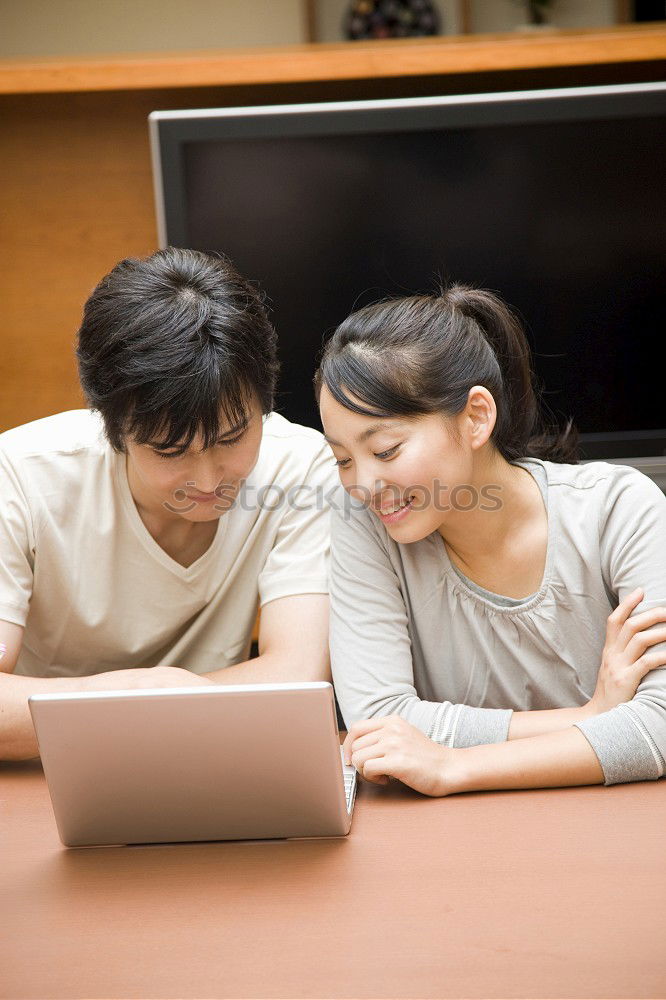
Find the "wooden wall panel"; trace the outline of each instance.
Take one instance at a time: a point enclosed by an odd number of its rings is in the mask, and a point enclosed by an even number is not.
[[[0,300],[3,304],[0,367],[0,429],[81,404],[73,351],[83,302],[100,277],[123,255],[148,254],[156,243],[145,121],[141,113],[128,113],[132,95],[106,95],[103,101],[79,95],[42,98],[26,96],[15,99],[2,109],[0,175],[3,209],[0,225]]]
[[[0,99],[0,431],[58,411],[82,405],[75,364],[74,344],[83,304],[99,279],[122,257],[148,255],[157,247],[147,122],[148,112],[157,109],[251,103],[258,98],[253,88],[208,88],[194,90],[11,95]],[[264,94],[262,102],[273,99]]]
[[[15,95],[0,98],[0,396],[0,430],[65,409],[82,405],[75,364],[74,344],[84,302],[100,278],[122,257],[147,255],[157,248],[147,118],[153,109],[222,104],[230,97],[222,88],[201,92],[184,90],[66,94]],[[234,101],[251,102],[250,88],[233,90]]]

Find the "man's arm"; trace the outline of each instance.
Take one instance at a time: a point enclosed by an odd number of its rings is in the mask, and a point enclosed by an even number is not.
[[[330,680],[328,645],[328,596],[324,594],[301,594],[277,599],[262,606],[259,631],[259,657],[204,675],[216,684],[268,683]]]
[[[116,670],[88,676],[45,678],[14,675],[14,671],[20,651],[23,637],[23,627],[0,619],[0,641],[8,648],[0,663],[0,760],[22,760],[39,756],[38,746],[27,700],[32,694],[102,690],[121,690],[147,688],[192,686],[211,683],[207,679],[176,667],[159,667]]]
[[[39,689],[29,690],[31,678],[15,677],[13,674],[21,647],[24,629],[16,624],[0,620],[0,642],[6,649],[0,663],[0,759],[23,759],[37,756],[37,751],[35,735],[27,704],[28,694],[37,693]]]
[[[19,760],[37,757],[39,752],[28,704],[29,695],[44,693],[192,686],[211,683],[226,684],[321,680],[330,680],[328,652],[328,596],[319,594],[307,594],[278,599],[264,606],[261,617],[258,658],[206,675],[199,675],[177,667],[131,668],[78,677],[45,678],[21,676],[13,674],[21,648],[23,627],[0,620],[0,641],[8,649],[0,662],[0,760]]]

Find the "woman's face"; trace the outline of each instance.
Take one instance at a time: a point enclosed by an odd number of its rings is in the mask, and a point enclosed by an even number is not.
[[[260,405],[255,400],[248,411],[246,422],[236,427],[222,426],[220,438],[214,446],[202,450],[200,438],[195,438],[190,446],[180,454],[178,450],[164,451],[150,444],[138,444],[130,439],[126,441],[129,484],[135,500],[139,505],[166,512],[189,521],[199,522],[216,520],[232,506],[242,484],[253,468],[258,458],[262,435],[262,415]]]
[[[460,510],[470,509],[478,490],[475,480],[475,454],[488,437],[492,426],[479,437],[478,426],[466,411],[455,417],[432,414],[409,417],[377,418],[354,413],[337,402],[327,387],[323,385],[320,398],[320,412],[325,435],[334,453],[342,485],[355,498],[364,501],[385,526],[391,537],[402,543],[418,541],[440,528]]]

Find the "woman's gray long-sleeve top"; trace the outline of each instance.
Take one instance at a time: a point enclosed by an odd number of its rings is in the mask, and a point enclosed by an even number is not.
[[[541,482],[548,514],[548,544],[544,576],[538,592],[516,606],[470,585],[451,564],[442,537],[436,532],[416,543],[402,545],[393,541],[375,514],[339,494],[332,507],[331,646],[333,678],[342,713],[348,725],[362,718],[397,713],[437,741],[455,748],[507,740],[511,712],[581,706],[593,695],[605,640],[607,617],[623,598],[640,585],[646,595],[637,612],[666,603],[666,498],[650,480],[632,468],[601,463],[567,466],[529,458],[519,463]],[[666,770],[666,667],[647,673],[631,701],[578,724],[599,759],[607,783],[659,778]]]

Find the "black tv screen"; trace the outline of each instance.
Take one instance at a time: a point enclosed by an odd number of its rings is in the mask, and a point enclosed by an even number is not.
[[[310,380],[324,339],[350,311],[380,298],[432,291],[444,282],[459,281],[493,289],[519,311],[526,326],[544,402],[559,420],[572,415],[582,434],[587,457],[666,456],[663,374],[666,200],[664,154],[666,147],[666,85],[648,85],[275,108],[159,113],[151,115],[162,243],[226,252],[245,276],[257,281],[266,292],[279,335],[282,370],[278,408],[292,420],[319,426]]]

